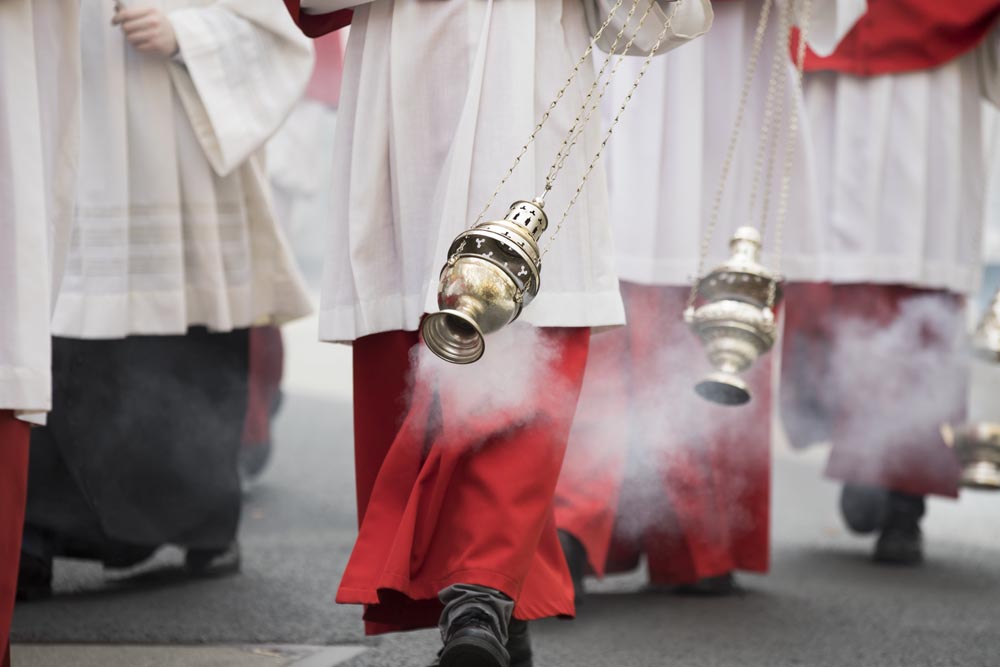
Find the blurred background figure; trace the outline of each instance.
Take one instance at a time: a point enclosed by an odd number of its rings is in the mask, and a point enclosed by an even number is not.
[[[313,41],[317,58],[305,95],[295,106],[287,120],[267,145],[267,168],[274,200],[274,211],[310,288],[317,287],[321,279],[325,224],[333,218],[334,142],[337,108],[343,71],[343,48],[345,30],[325,35]],[[241,471],[245,483],[253,482],[261,475],[272,457],[271,423],[281,404],[285,344],[280,329],[275,327],[256,327],[250,332],[250,359],[249,400],[241,460]]]
[[[81,170],[76,187],[76,217],[66,274],[54,315],[54,407],[49,424],[32,437],[28,503],[18,593],[26,599],[51,593],[52,560],[57,556],[96,559],[111,567],[133,566],[167,543],[186,548],[186,567],[194,574],[234,572],[240,564],[236,535],[241,506],[238,464],[248,405],[249,327],[261,323],[277,324],[309,313],[310,307],[299,273],[273,215],[261,149],[303,93],[313,61],[312,51],[279,4],[220,1],[174,3],[169,13],[143,3],[84,3],[80,23],[84,90],[82,104]]]
[[[870,0],[866,12],[832,56],[807,58],[806,93],[817,171],[823,254],[818,260],[826,279],[787,287],[781,410],[791,443],[800,448],[821,440],[833,442],[826,473],[844,483],[841,506],[847,525],[859,533],[879,533],[874,554],[876,561],[904,564],[920,563],[923,553],[920,524],[926,495],[956,496],[960,468],[941,438],[939,427],[964,417],[966,384],[961,341],[965,328],[964,298],[975,288],[981,255],[984,185],[981,93],[996,88],[995,34],[989,34],[1000,13],[998,0],[974,0],[945,4],[926,0]]]
[[[318,285],[320,281],[324,249],[326,241],[325,226],[316,222],[332,220],[334,208],[333,196],[334,168],[334,139],[344,61],[343,50],[349,28],[322,36],[314,40],[316,63],[304,97],[294,108],[288,120],[268,144],[268,170],[273,189],[276,214],[284,229],[294,252],[310,284]]]
[[[258,326],[249,329],[248,354],[247,403],[240,454],[240,471],[245,489],[263,473],[271,459],[273,450],[272,423],[278,412],[282,401],[281,383],[284,371],[284,344],[280,327],[274,326]]]
[[[0,4],[0,666],[10,667],[9,634],[14,602],[27,487],[30,423],[43,423],[52,402],[50,316],[61,275],[71,223],[78,149],[80,80],[77,3],[54,0],[6,0]]]

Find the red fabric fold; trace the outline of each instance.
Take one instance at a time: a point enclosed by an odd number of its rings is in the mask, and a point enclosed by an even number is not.
[[[356,441],[360,533],[337,594],[338,603],[366,604],[365,618],[369,634],[436,626],[441,609],[436,594],[455,582],[485,585],[501,591],[515,600],[515,617],[526,620],[574,613],[572,586],[557,538],[552,503],[587,358],[589,329],[544,329],[540,334],[541,344],[552,350],[549,381],[525,387],[506,387],[504,391],[521,392],[526,408],[515,413],[486,411],[470,419],[457,408],[452,388],[421,372],[407,401],[408,379],[418,370],[413,348],[418,344],[417,333],[393,332],[361,338],[354,346]]]
[[[868,0],[868,10],[830,56],[820,57],[809,49],[805,64],[806,71],[833,71],[860,76],[872,76],[930,69],[940,66],[976,48],[994,26],[1000,13],[1000,0]],[[792,40],[792,54],[797,53],[798,35],[796,30]]]
[[[286,6],[293,19],[306,35],[315,38],[343,28],[351,24],[353,14],[353,10],[342,10],[326,14],[308,14],[301,11],[300,0],[284,0]]]
[[[634,569],[641,553],[646,553],[652,582],[665,585],[684,584],[738,570],[766,572],[769,562],[770,444],[770,356],[760,360],[747,376],[754,398],[750,405],[739,408],[712,405],[694,394],[693,385],[709,370],[702,347],[681,319],[688,293],[687,288],[621,284],[629,323],[626,329],[595,336],[580,404],[556,498],[557,525],[577,537],[586,549],[592,570],[598,575]]]

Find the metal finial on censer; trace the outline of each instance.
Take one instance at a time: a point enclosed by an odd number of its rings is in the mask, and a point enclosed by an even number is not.
[[[981,318],[973,338],[973,347],[977,356],[988,361],[1000,362],[1000,289],[995,294],[988,308]]]

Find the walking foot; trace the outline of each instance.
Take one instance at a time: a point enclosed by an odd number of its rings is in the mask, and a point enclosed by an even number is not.
[[[741,591],[733,574],[727,573],[719,576],[705,578],[693,583],[676,586],[673,591],[677,595],[700,597],[720,597],[732,595]]]
[[[924,513],[925,505],[923,497],[914,495],[892,492],[889,496],[888,511],[884,527],[875,547],[874,560],[880,563],[896,565],[917,565],[923,561],[923,541],[920,521]]]
[[[857,534],[870,534],[882,528],[885,523],[887,516],[890,492],[884,488],[855,484],[845,484],[841,491],[840,502],[840,508],[843,519],[850,530]]]
[[[450,624],[445,642],[436,662],[432,667],[512,667],[511,655],[500,639],[500,629],[496,627],[496,619],[493,615],[472,606],[468,611],[460,614]],[[520,663],[515,667],[531,667],[530,643],[528,647],[528,663]],[[525,639],[528,631],[525,626]]]

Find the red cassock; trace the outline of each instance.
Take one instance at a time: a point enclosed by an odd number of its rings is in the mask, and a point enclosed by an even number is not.
[[[9,648],[9,635],[14,604],[27,490],[28,460],[30,429],[28,424],[16,419],[11,411],[0,411],[0,667],[10,667]]]
[[[456,583],[478,584],[500,590],[515,601],[514,617],[525,620],[574,614],[572,583],[558,542],[553,513],[553,498],[585,369],[590,336],[589,329],[542,329],[539,336],[552,361],[546,381],[501,388],[521,397],[515,410],[486,410],[473,417],[464,413],[453,386],[422,374],[415,367],[418,333],[396,331],[364,337],[354,342],[355,456],[360,533],[337,594],[337,602],[366,604],[367,632],[376,633],[435,626],[442,608],[436,597],[441,590]]]
[[[786,289],[780,405],[786,429],[793,446],[800,447],[823,440],[833,444],[826,471],[827,476],[846,482],[871,485],[917,495],[957,496],[960,466],[940,435],[940,424],[961,422],[965,414],[965,375],[949,341],[964,328],[963,297],[946,292],[893,285],[791,284]],[[862,346],[871,346],[880,357],[869,373],[850,349],[860,350]],[[901,315],[909,306],[922,304],[918,313],[901,322]],[[901,342],[898,355],[891,340],[898,337]],[[887,349],[874,341],[890,341]],[[920,418],[933,410],[934,419]]]
[[[709,370],[703,348],[681,318],[689,291],[685,288],[621,284],[629,326],[593,337],[584,385],[556,498],[557,527],[571,533],[584,545],[592,571],[599,576],[636,568],[641,552],[646,554],[652,583],[667,585],[685,584],[739,570],[766,572],[769,562],[770,444],[770,356],[759,361],[746,377],[755,396],[749,405],[737,408],[714,405],[694,394],[693,385]]]

